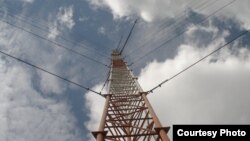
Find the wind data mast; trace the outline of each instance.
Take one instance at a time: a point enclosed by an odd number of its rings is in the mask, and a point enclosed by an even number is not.
[[[136,79],[131,72],[118,51],[113,51],[112,56],[112,64],[111,71],[109,79],[109,93],[105,96],[106,100],[99,128],[99,130],[95,132],[92,132],[97,141],[111,140],[112,141],[136,141],[140,140],[151,141],[169,141],[167,134],[169,127],[162,127],[160,122],[151,105],[146,96],[147,93],[143,92],[143,91]]]

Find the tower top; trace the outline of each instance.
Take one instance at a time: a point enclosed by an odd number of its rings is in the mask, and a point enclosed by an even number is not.
[[[113,50],[111,55],[113,56],[116,55],[114,56],[121,55],[119,50],[115,49],[117,50]]]

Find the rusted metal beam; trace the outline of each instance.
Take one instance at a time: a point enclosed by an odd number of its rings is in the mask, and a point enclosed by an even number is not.
[[[157,129],[158,128],[162,128],[162,126],[159,119],[158,118],[151,105],[146,96],[146,93],[140,93],[142,97],[143,98],[146,105],[147,106],[151,116],[152,116],[154,123]],[[162,140],[165,141],[170,141],[165,130],[161,129],[159,130],[159,134]]]
[[[106,100],[100,124],[98,132],[92,132],[97,141],[102,141],[107,140],[118,141],[157,141],[155,140],[164,141],[169,141],[167,134],[169,128],[164,128],[161,124],[152,107],[146,96],[133,74],[121,57],[118,52],[113,52],[112,57],[112,65],[110,73],[109,84],[109,89],[108,93],[111,95],[105,95]]]
[[[111,95],[107,95],[106,98],[106,100],[102,116],[99,128],[99,131],[95,132],[92,132],[94,136],[95,136],[97,141],[104,141],[104,139],[106,135],[107,132],[104,131],[106,120],[106,119],[108,112],[108,107]]]

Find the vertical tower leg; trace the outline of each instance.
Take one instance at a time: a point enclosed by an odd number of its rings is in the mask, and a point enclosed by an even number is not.
[[[160,136],[163,141],[170,141],[167,135],[167,132],[166,131],[162,126],[159,120],[152,107],[150,103],[147,98],[145,93],[141,93],[141,95],[146,105],[147,106],[150,113],[152,117],[156,127],[158,130]]]
[[[104,139],[107,133],[108,132],[104,131],[105,123],[106,123],[106,119],[108,111],[108,107],[111,96],[112,95],[107,95],[106,98],[105,104],[101,120],[99,127],[99,131],[93,132],[92,133],[94,137],[95,137],[97,141],[104,141]]]

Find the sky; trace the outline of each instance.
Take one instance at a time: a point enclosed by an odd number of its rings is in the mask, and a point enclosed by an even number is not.
[[[10,54],[72,81],[100,92],[109,70],[105,65],[109,65],[112,50],[122,47],[135,20],[139,19],[124,51],[123,56],[138,79],[139,83],[146,92],[164,80],[169,78],[219,47],[227,43],[245,31],[249,30],[250,26],[249,16],[250,12],[248,0],[162,0],[58,0],[0,0],[0,51]],[[96,131],[100,120],[105,99],[93,93],[10,58],[0,53],[0,140],[11,141],[60,141],[74,140],[79,141],[89,141],[94,140],[90,131]],[[171,126],[175,124],[250,124],[250,86],[250,34],[245,34],[224,48],[209,57],[148,95],[150,101],[164,126]],[[107,87],[101,92],[106,93]]]

